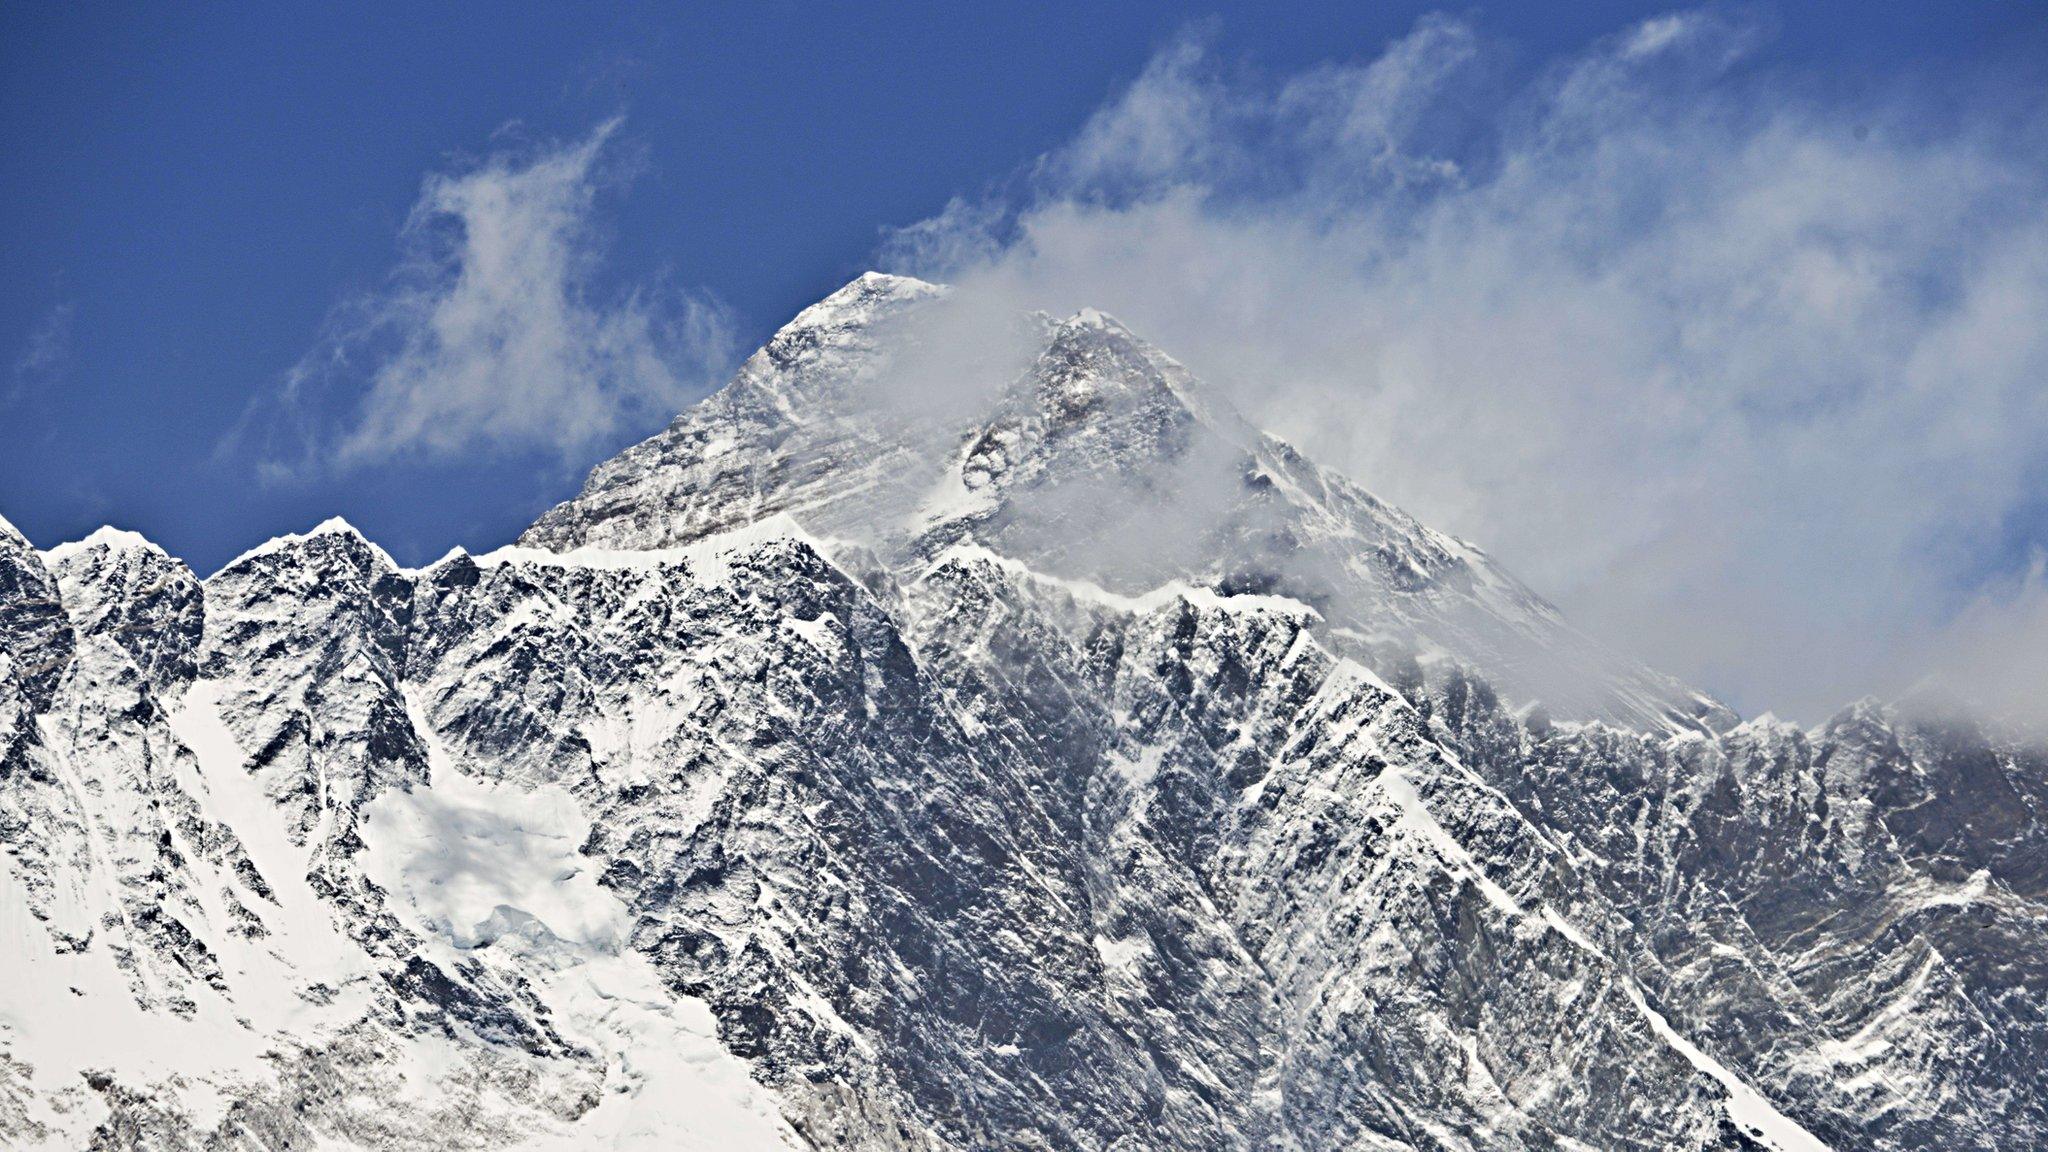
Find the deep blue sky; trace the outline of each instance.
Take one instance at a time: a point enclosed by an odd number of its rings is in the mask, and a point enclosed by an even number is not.
[[[335,303],[376,286],[395,262],[397,235],[426,175],[485,151],[510,121],[541,137],[578,138],[618,111],[645,171],[602,206],[612,241],[603,277],[625,285],[660,277],[710,291],[731,308],[749,347],[801,307],[867,266],[884,227],[912,222],[1012,174],[1067,137],[1191,18],[1180,4],[1043,4],[959,6],[630,5],[592,16],[582,6],[442,7],[422,16],[413,5],[8,5],[0,11],[0,467],[0,511],[45,548],[109,521],[147,533],[206,572],[265,537],[342,513],[406,561],[505,542],[539,510],[573,492],[588,461],[481,457],[456,464],[395,463],[301,483],[260,485],[250,452],[217,450],[228,430],[314,343]],[[1895,75],[1990,69],[2048,48],[2039,8],[2013,3],[1898,5],[1841,3],[1764,10],[1776,30],[1767,58],[1823,84],[1879,88]],[[1430,4],[1207,5],[1220,53],[1279,71],[1373,55]],[[1462,10],[1531,69],[1662,6],[1575,3]]]

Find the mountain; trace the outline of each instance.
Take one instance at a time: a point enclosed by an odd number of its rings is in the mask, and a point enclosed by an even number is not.
[[[940,287],[870,274],[796,317],[719,392],[609,463],[511,547],[407,570],[339,520],[264,544],[204,580],[140,536],[108,530],[43,553],[0,522],[0,1143],[61,1148],[1513,1149],[2000,1149],[2048,1142],[2048,752],[1959,716],[1865,702],[1814,729],[1752,719],[1598,646],[1475,547],[1433,531],[1248,425],[1182,367],[1103,314],[985,318]]]
[[[819,534],[872,546],[893,569],[917,569],[963,539],[989,546],[1040,571],[1136,595],[1176,581],[1228,590],[1280,591],[1322,613],[1319,638],[1357,656],[1413,654],[1482,668],[1502,689],[1565,714],[1652,728],[1711,731],[1734,722],[1724,705],[1599,646],[1474,546],[1432,530],[1246,423],[1177,363],[1100,312],[1019,318],[1002,340],[981,317],[948,310],[945,289],[907,278],[870,273],[802,313],[746,362],[733,382],[656,436],[596,468],[579,497],[545,514],[520,541],[539,548],[657,548],[686,543],[785,511]],[[960,343],[990,350],[961,356]]]

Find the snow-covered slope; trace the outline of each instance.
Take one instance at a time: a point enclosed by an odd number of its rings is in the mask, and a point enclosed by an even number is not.
[[[60,1148],[1520,1149],[1993,1149],[2048,1138],[2048,755],[1959,721],[1863,704],[1817,730],[1750,721],[1591,645],[1476,549],[1430,530],[1234,418],[1179,367],[1102,315],[1016,318],[1008,344],[976,359],[939,355],[941,289],[869,276],[801,315],[722,392],[610,464],[513,547],[408,571],[339,520],[262,545],[204,581],[142,538],[110,530],[42,554],[0,523],[0,1144]]]

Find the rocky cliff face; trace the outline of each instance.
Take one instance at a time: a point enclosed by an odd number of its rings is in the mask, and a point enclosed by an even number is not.
[[[139,537],[109,532],[41,554],[0,526],[0,1132],[10,1146],[183,1148],[1456,1149],[2013,1149],[2047,1138],[2048,757],[1968,722],[1863,704],[1816,730],[1735,718],[1706,697],[1599,649],[1475,548],[1430,530],[1234,418],[1179,366],[1100,314],[1022,318],[987,356],[940,357],[947,295],[914,281],[868,276],[798,317],[721,392],[609,464],[514,547],[405,570],[341,522],[263,545],[204,581]]]

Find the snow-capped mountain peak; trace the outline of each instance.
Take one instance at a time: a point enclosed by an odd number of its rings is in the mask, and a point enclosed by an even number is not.
[[[0,1142],[25,1147],[1061,1149],[1968,1149],[2032,1146],[2048,1138],[2048,1025],[2048,753],[1951,717],[1860,705],[1818,729],[1735,717],[1703,695],[1598,648],[1477,548],[1432,530],[1244,421],[1185,367],[1102,313],[962,319],[956,292],[870,273],[797,316],[720,391],[610,462],[512,546],[407,569],[339,520],[253,548],[204,581],[148,542],[109,530],[42,554],[0,520],[0,973]]]
[[[941,360],[956,374],[983,368],[1014,373],[1005,379],[950,378],[949,394],[988,398],[965,411],[891,401],[930,365],[918,352],[935,343],[971,344],[942,287],[870,273],[839,290],[782,329],[724,390],[679,417],[668,429],[596,469],[581,495],[543,516],[521,542],[560,550],[590,543],[615,548],[664,548],[783,511],[826,537],[858,540],[909,567],[970,535],[1055,572],[1136,591],[1185,576],[1224,585],[1283,589],[1327,611],[1333,640],[1370,663],[1375,646],[1463,663],[1523,700],[1540,698],[1555,715],[1689,728],[1730,723],[1726,708],[1593,642],[1478,550],[1430,530],[1251,426],[1182,365],[1103,313],[1087,308],[1060,322],[1019,317],[1002,334],[1027,338],[1020,363]]]
[[[48,562],[57,564],[74,555],[92,550],[127,551],[135,550],[162,553],[163,549],[139,533],[105,525],[80,540],[59,545],[43,554]]]

